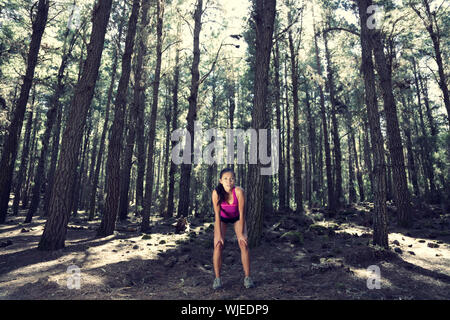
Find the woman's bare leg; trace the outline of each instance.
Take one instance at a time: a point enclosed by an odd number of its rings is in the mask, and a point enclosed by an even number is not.
[[[244,243],[239,243],[239,245],[241,252],[241,259],[245,276],[246,277],[250,276],[250,256],[249,252],[248,245]],[[238,232],[241,232],[237,230],[237,223],[234,224],[236,236],[238,237]],[[245,225],[244,234],[246,237],[247,235],[246,231],[246,227]]]
[[[222,264],[222,254],[223,248],[222,243],[214,247],[213,259],[213,263],[215,275],[216,278],[219,278]],[[224,240],[225,240],[226,228],[227,230],[226,224],[220,221],[221,233]],[[214,246],[216,242],[216,239],[214,239]]]

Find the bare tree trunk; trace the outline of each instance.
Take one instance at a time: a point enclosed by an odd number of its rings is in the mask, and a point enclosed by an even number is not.
[[[387,226],[386,205],[386,183],[385,179],[386,167],[384,159],[384,145],[380,125],[380,118],[378,110],[375,87],[375,79],[372,55],[372,49],[370,41],[370,36],[367,24],[367,8],[372,4],[371,0],[357,0],[359,10],[361,34],[362,62],[362,70],[364,78],[365,90],[365,100],[367,108],[369,121],[372,150],[374,161],[374,168],[373,172],[374,182],[374,186],[373,190],[374,196],[373,229],[373,243],[385,248],[389,247]]]
[[[172,122],[171,124],[172,130],[176,130],[178,126],[177,124],[178,110],[178,99],[179,77],[180,71],[179,56],[180,51],[178,43],[176,49],[175,63],[175,67],[173,79],[172,96],[173,105],[172,108]],[[169,188],[167,200],[167,208],[166,217],[173,217],[174,205],[175,177],[177,167],[173,161],[170,162],[169,177]],[[180,32],[180,24],[178,24],[177,29],[177,37],[179,40]],[[171,149],[173,150],[176,144],[176,141],[171,141]]]
[[[435,59],[438,67],[439,80],[438,84],[443,93],[444,102],[447,112],[447,118],[450,126],[450,96],[447,84],[447,78],[445,72],[440,45],[440,39],[442,38],[442,34],[439,28],[436,18],[436,11],[432,11],[430,7],[430,0],[422,0],[425,11],[424,13],[417,8],[413,5],[410,5],[413,9],[421,19],[431,38],[435,55]]]
[[[64,75],[68,63],[69,53],[73,47],[74,41],[67,47],[67,39],[71,30],[67,27],[64,37],[63,54],[57,76],[57,82],[54,93],[51,99],[50,107],[47,112],[47,118],[44,135],[42,137],[42,146],[35,177],[34,186],[32,192],[33,196],[31,202],[25,221],[25,223],[30,223],[34,214],[35,214],[39,207],[42,183],[45,176],[45,168],[47,161],[47,150],[48,152],[50,138],[60,105],[60,98],[63,93],[65,84],[63,83]],[[44,195],[46,190],[45,185],[44,186]]]
[[[255,0],[253,17],[256,25],[256,40],[254,94],[254,101],[252,113],[252,128],[256,130],[263,129],[267,129],[268,123],[266,105],[267,101],[268,81],[268,76],[270,64],[270,57],[276,7],[276,0]],[[264,182],[267,177],[260,174],[261,164],[249,164],[248,174],[247,207],[247,221],[249,240],[249,247],[255,247],[260,243],[262,231],[264,213],[263,209],[264,191]],[[297,205],[302,205],[298,202]]]
[[[109,120],[110,108],[117,71],[118,57],[118,53],[120,50],[120,40],[122,32],[122,25],[123,24],[119,23],[118,39],[118,47],[115,48],[113,52],[113,61],[111,73],[111,80],[107,96],[107,101],[105,111],[104,121],[100,143],[98,152],[96,160],[96,166],[93,179],[92,186],[92,190],[90,195],[89,214],[89,220],[94,220],[96,201],[97,189],[100,172],[102,166],[106,135],[108,131],[108,126]]]
[[[120,192],[120,162],[122,151],[124,125],[127,101],[127,92],[129,84],[129,80],[131,71],[131,60],[133,52],[134,43],[139,10],[140,6],[140,0],[133,0],[133,3],[129,20],[128,25],[124,52],[122,58],[122,73],[119,81],[116,98],[114,119],[111,128],[111,136],[109,140],[108,151],[108,156],[106,166],[107,171],[106,182],[106,192],[105,211],[99,228],[97,231],[97,236],[102,237],[110,235],[114,232],[116,219],[118,212]]]
[[[42,37],[46,26],[49,7],[49,0],[39,0],[37,7],[37,11],[32,24],[32,32],[30,45],[27,60],[27,67],[21,88],[20,95],[15,107],[11,123],[8,129],[7,136],[2,149],[2,156],[0,162],[0,166],[2,169],[2,173],[0,176],[0,224],[4,223],[6,218],[11,189],[14,167],[18,146],[18,142],[22,128],[25,113],[30,91],[32,86],[33,79]]]
[[[300,138],[300,131],[298,97],[298,81],[297,70],[296,51],[294,47],[291,30],[290,29],[288,35],[290,52],[291,72],[292,85],[293,103],[293,119],[294,123],[293,128],[293,147],[294,169],[294,185],[296,208],[296,213],[300,213],[303,212],[302,175],[301,169]]]
[[[331,59],[331,55],[329,51],[328,44],[327,33],[323,31],[323,35],[325,47],[325,53],[327,64],[328,92],[329,91],[331,106],[331,119],[333,127],[332,134],[333,138],[334,150],[334,159],[335,175],[336,175],[334,183],[335,191],[336,209],[340,208],[344,202],[344,197],[342,185],[342,158],[340,142],[339,135],[339,126],[336,114],[336,102],[334,76],[333,68]]]
[[[156,131],[156,122],[158,102],[161,68],[162,46],[162,35],[164,12],[165,0],[156,0],[157,8],[156,12],[157,24],[157,34],[156,57],[156,63],[153,84],[152,109],[150,119],[150,125],[148,141],[147,161],[148,161],[145,186],[144,203],[142,216],[141,229],[142,232],[148,232],[150,228],[149,223],[152,205],[152,192],[154,182],[153,169],[153,163],[151,160],[154,155],[154,150]]]
[[[383,53],[384,45],[379,31],[373,30],[371,35],[373,43],[373,48],[378,74],[380,78],[380,84],[383,94],[385,116],[387,127],[388,146],[392,167],[392,176],[395,181],[394,188],[394,198],[397,208],[397,218],[400,225],[406,227],[410,226],[412,222],[410,196],[407,184],[403,149],[398,120],[397,109],[393,93],[391,68],[388,57]]]
[[[320,100],[321,109],[321,113],[323,132],[322,131],[324,145],[325,157],[326,171],[327,181],[328,203],[328,208],[330,216],[334,215],[337,206],[335,196],[333,179],[331,163],[331,155],[329,142],[328,137],[328,128],[326,116],[325,102],[323,90],[321,84],[318,84]],[[322,78],[322,67],[320,61],[318,44],[316,30],[314,26],[314,32],[315,54],[317,70],[318,75]]]
[[[355,175],[355,169],[356,169],[354,165],[357,161],[357,159],[353,159],[352,144],[352,137],[354,137],[351,122],[350,111],[346,111],[346,118],[348,134],[347,138],[348,150],[348,158],[349,180],[348,190],[349,194],[349,203],[350,205],[356,202],[356,191],[354,187]]]
[[[410,114],[409,106],[406,104],[404,95],[401,95],[402,102],[403,106],[403,110],[402,114],[403,118],[404,129],[403,129],[406,140],[407,155],[409,175],[410,180],[413,187],[415,197],[420,197],[420,193],[418,185],[417,171],[415,162],[413,149],[412,144],[410,124],[410,119],[409,112]]]
[[[145,101],[146,97],[145,92],[147,73],[144,67],[147,53],[147,45],[149,30],[149,14],[148,14],[151,3],[150,1],[145,1],[142,3],[141,16],[141,30],[138,35],[135,75],[135,85],[133,97],[137,115],[136,118],[136,127],[135,132],[136,136],[137,162],[136,195],[136,213],[142,215],[144,191],[144,182],[146,159],[145,152],[144,129],[145,131],[144,120]]]
[[[287,128],[286,149],[286,157],[285,155],[287,167],[286,182],[286,205],[285,203],[286,209],[290,207],[291,173],[291,153],[290,148],[291,142],[290,144],[291,138],[290,119],[289,104],[289,100],[287,80],[287,64],[288,58],[286,53],[285,64],[284,63],[285,69],[285,85],[286,117]]]
[[[24,177],[28,160],[30,145],[30,141],[31,131],[33,120],[33,108],[31,108],[28,114],[23,145],[19,170],[18,175],[16,179],[16,184],[14,192],[13,211],[13,215],[17,215],[18,213],[19,202],[20,200]]]
[[[197,0],[194,16],[194,30],[193,53],[193,58],[191,70],[191,80],[190,95],[188,99],[189,103],[189,106],[187,118],[187,131],[189,134],[191,141],[187,141],[186,144],[190,142],[190,150],[194,151],[194,123],[197,118],[197,100],[199,84],[199,71],[200,55],[199,38],[202,24],[201,20],[203,11],[203,0]],[[189,164],[183,163],[181,166],[181,173],[179,197],[177,216],[183,216],[187,217],[189,213],[190,191],[189,193],[193,154],[191,152],[191,160]]]
[[[281,88],[279,75],[280,71],[279,60],[280,60],[280,56],[278,40],[275,45],[274,66],[275,93],[276,122],[277,126],[281,133],[283,126],[281,124],[280,98],[281,94]],[[278,186],[279,204],[279,210],[284,212],[286,203],[285,184],[285,171],[284,160],[282,150],[282,144],[279,144],[279,147],[277,151],[279,156],[279,173],[278,178],[279,182]]]
[[[64,131],[61,146],[61,154],[55,176],[55,181],[53,186],[49,209],[49,215],[38,248],[41,250],[54,250],[63,248],[66,235],[67,227],[70,211],[70,195],[71,189],[68,181],[73,181],[75,169],[77,165],[78,155],[86,120],[87,115],[93,96],[103,49],[106,30],[111,10],[111,0],[104,0],[96,3],[94,7],[92,19],[92,30],[90,42],[88,49],[88,54],[83,68],[83,72],[77,85],[70,109],[69,120]]]

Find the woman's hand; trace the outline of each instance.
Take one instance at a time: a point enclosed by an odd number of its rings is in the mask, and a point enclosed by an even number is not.
[[[214,248],[219,247],[217,246],[222,246],[223,248],[224,244],[224,240],[222,236],[221,235],[217,237],[215,237],[214,242]]]
[[[240,246],[241,245],[247,246],[248,244],[248,240],[247,236],[246,236],[242,234],[241,234],[236,238],[238,238],[238,242]]]

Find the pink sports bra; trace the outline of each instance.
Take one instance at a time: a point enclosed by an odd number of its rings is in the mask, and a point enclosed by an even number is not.
[[[231,204],[227,203],[227,201],[223,201],[220,205],[221,210],[220,211],[220,215],[225,218],[229,219],[231,218],[235,218],[239,216],[239,212],[238,201],[235,191],[235,186],[232,191],[233,197],[233,203]]]

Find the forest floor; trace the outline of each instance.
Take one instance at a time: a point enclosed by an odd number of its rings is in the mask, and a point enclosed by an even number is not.
[[[0,299],[192,299],[196,300],[217,299],[297,300],[304,299],[450,299],[450,214],[437,207],[425,207],[415,211],[416,217],[413,226],[407,230],[395,226],[395,210],[389,209],[389,249],[385,250],[371,245],[370,214],[372,204],[362,203],[340,211],[333,219],[327,218],[323,208],[308,210],[305,217],[298,217],[291,213],[277,213],[265,217],[263,238],[260,246],[251,249],[251,269],[256,288],[245,289],[239,248],[232,227],[227,232],[223,260],[222,274],[223,288],[214,292],[212,288],[214,276],[212,265],[213,223],[189,217],[189,229],[181,234],[174,233],[176,220],[152,217],[152,232],[146,235],[139,232],[139,219],[133,217],[126,223],[118,223],[115,234],[105,238],[94,238],[100,220],[90,221],[81,213],[69,222],[65,248],[52,252],[38,252],[37,246],[44,227],[45,220],[37,216],[31,224],[22,224],[24,216],[8,217],[7,223],[0,226]],[[368,277],[372,276],[369,265],[380,269],[380,289],[368,289]],[[71,272],[72,264],[79,268],[78,278]],[[80,286],[76,289],[77,278]]]

